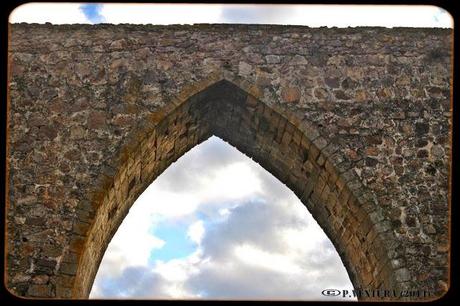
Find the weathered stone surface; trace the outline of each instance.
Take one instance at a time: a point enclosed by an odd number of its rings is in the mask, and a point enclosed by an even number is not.
[[[51,289],[49,285],[42,285],[32,284],[29,288],[27,292],[27,295],[31,297],[39,297],[41,298],[52,297],[52,294]]]
[[[294,87],[287,87],[282,90],[282,97],[285,102],[298,102],[300,98],[300,92],[298,88]]]
[[[9,255],[7,261],[7,286],[20,296],[86,298],[105,248],[137,196],[174,161],[194,146],[213,134],[227,141],[258,162],[295,192],[329,236],[339,252],[356,287],[425,290],[438,297],[447,289],[449,252],[448,231],[450,225],[448,200],[451,115],[450,111],[451,53],[452,31],[447,29],[369,28],[330,29],[288,26],[214,25],[177,26],[107,25],[68,25],[62,26],[17,24],[11,26],[9,60],[13,68],[10,72],[9,101],[7,237]],[[175,35],[179,30],[188,35]]]
[[[280,63],[280,57],[276,55],[267,55],[266,58],[267,63],[270,64],[276,64]]]
[[[88,119],[88,128],[91,129],[100,129],[106,126],[106,113],[101,111],[94,111],[90,113]]]
[[[331,78],[327,77],[326,79],[325,77],[325,81],[326,85],[332,88],[338,88],[340,86],[339,79],[337,77],[333,77]]]
[[[33,276],[32,282],[33,284],[42,285],[47,284],[49,280],[49,276],[45,274],[46,275],[38,275],[34,277]]]

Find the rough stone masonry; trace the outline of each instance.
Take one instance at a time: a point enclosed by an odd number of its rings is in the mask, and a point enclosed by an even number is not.
[[[449,288],[450,169],[452,30],[420,28],[313,28],[296,26],[252,25],[65,25],[11,24],[10,28],[7,161],[7,241],[6,248],[7,288],[15,295],[33,298],[87,298],[104,251],[137,196],[165,169],[187,151],[212,135],[219,136],[259,163],[296,193],[333,242],[343,261],[355,288],[397,290],[401,292],[418,292],[422,295],[391,299],[433,299],[443,295]]]

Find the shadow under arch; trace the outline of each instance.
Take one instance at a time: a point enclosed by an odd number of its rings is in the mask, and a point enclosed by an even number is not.
[[[169,102],[162,110],[151,114],[141,129],[131,134],[131,141],[119,153],[119,159],[107,166],[114,170],[112,175],[101,174],[101,181],[96,185],[92,202],[85,204],[88,208],[77,222],[81,229],[80,234],[72,238],[72,249],[77,259],[77,274],[72,280],[72,298],[88,298],[98,268],[108,244],[136,199],[168,166],[192,148],[212,136],[216,135],[253,159],[291,189],[308,209],[334,245],[340,256],[355,288],[368,289],[388,289],[397,290],[401,287],[391,261],[392,253],[397,246],[396,240],[390,231],[386,231],[382,223],[387,222],[381,209],[373,200],[372,195],[365,190],[352,170],[348,169],[348,164],[338,146],[326,139],[300,114],[276,104],[270,105],[255,97],[257,89],[245,81],[237,78],[221,77],[193,87],[188,97]]]

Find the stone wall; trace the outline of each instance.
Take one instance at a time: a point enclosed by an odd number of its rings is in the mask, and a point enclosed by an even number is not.
[[[10,26],[9,71],[9,106],[7,236],[7,287],[16,295],[30,297],[87,298],[104,250],[135,199],[164,169],[190,149],[213,134],[227,141],[258,162],[295,192],[325,231],[341,256],[356,289],[427,290],[433,297],[442,295],[449,286],[449,208],[451,102],[451,55],[452,31],[448,29],[376,28],[314,28],[291,26],[237,25],[152,26],[128,25],[39,25],[15,24]]]

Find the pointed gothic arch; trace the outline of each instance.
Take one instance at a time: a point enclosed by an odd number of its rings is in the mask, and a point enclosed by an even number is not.
[[[67,284],[72,285],[72,298],[88,298],[98,267],[109,242],[138,196],[172,163],[193,147],[213,135],[220,137],[253,159],[291,189],[304,204],[332,242],[341,257],[355,288],[371,289],[386,288],[400,289],[397,267],[392,266],[391,258],[397,245],[392,233],[383,226],[386,221],[380,208],[363,186],[344,158],[337,145],[322,136],[304,117],[278,105],[271,105],[257,98],[258,88],[235,76],[215,74],[200,84],[189,87],[183,95],[157,112],[151,114],[129,138],[134,139],[120,150],[119,159],[106,166],[91,194],[92,200],[81,204],[77,212],[79,220],[73,225],[76,229],[69,251],[69,258],[76,263],[76,275],[66,279]]]

